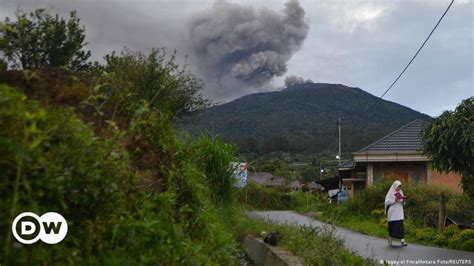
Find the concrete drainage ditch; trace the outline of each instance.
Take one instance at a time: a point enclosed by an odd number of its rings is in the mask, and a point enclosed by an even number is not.
[[[244,238],[243,243],[244,251],[253,263],[257,266],[297,266],[304,265],[301,259],[295,256],[291,252],[281,249],[280,247],[268,245],[262,240],[249,235]]]

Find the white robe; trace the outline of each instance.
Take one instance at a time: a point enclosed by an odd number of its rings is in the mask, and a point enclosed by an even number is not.
[[[401,186],[401,182],[397,180],[392,185],[390,189],[386,195],[385,202],[385,209],[386,211],[388,206],[387,220],[390,221],[404,220],[403,200],[397,202],[394,194],[396,193],[396,189],[400,184]],[[400,189],[400,193],[403,197],[403,193]]]

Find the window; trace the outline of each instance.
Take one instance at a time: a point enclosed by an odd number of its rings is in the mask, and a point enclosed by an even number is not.
[[[413,172],[412,179],[413,182],[417,184],[419,183],[420,179],[420,173],[418,172]]]

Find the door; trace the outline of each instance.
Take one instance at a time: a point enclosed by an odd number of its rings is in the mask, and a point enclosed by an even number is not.
[[[397,178],[397,180],[398,180],[403,184],[407,184],[408,182],[408,172],[402,171],[395,171],[394,173]]]

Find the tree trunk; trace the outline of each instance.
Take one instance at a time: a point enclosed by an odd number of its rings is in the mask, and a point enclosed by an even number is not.
[[[440,197],[439,214],[438,228],[438,232],[443,232],[445,227],[446,217],[446,199],[444,193],[441,193]]]

